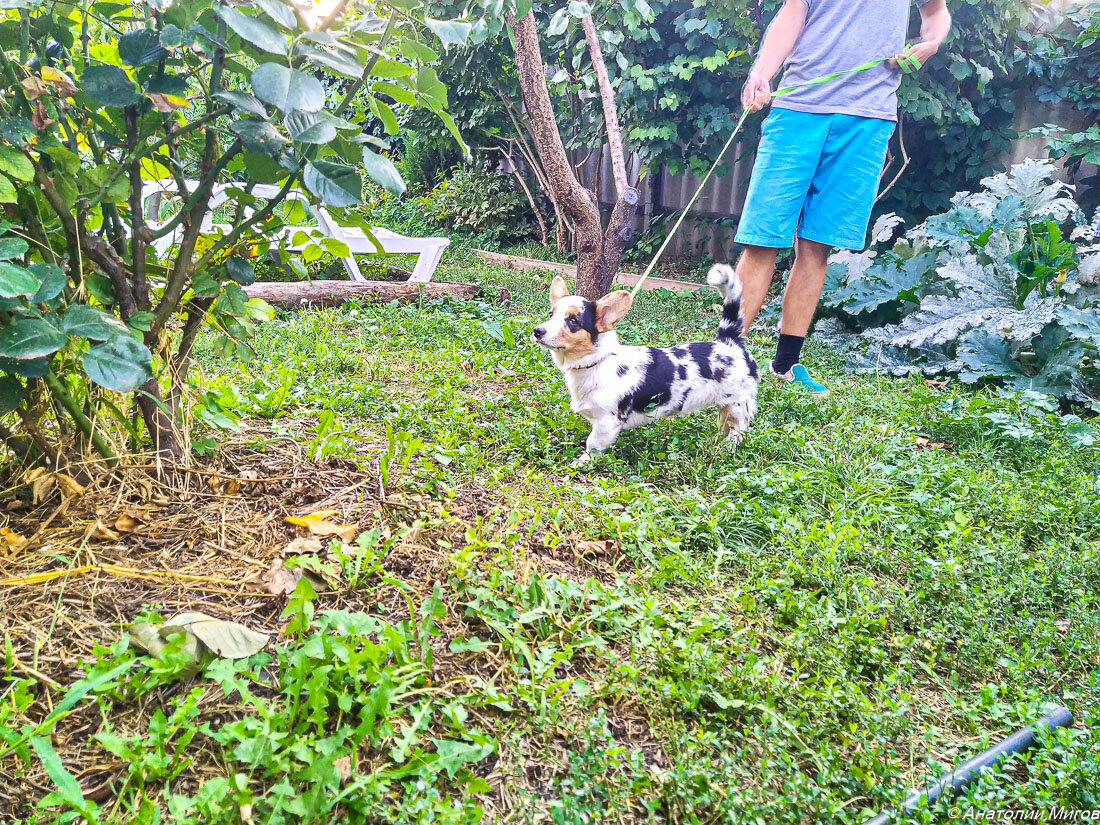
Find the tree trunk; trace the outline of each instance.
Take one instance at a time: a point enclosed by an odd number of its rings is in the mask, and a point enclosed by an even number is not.
[[[388,282],[318,281],[309,282],[265,282],[252,284],[244,289],[249,298],[259,298],[276,307],[289,310],[307,307],[339,307],[349,300],[358,300],[369,303],[414,302],[422,298],[428,300],[444,297],[469,300],[482,296],[484,291],[479,284],[434,282],[424,284],[405,282]],[[503,290],[496,294],[502,300],[507,299],[507,293]]]
[[[186,451],[181,440],[181,433],[173,412],[164,401],[158,379],[154,377],[141,386],[136,394],[136,400],[151,439],[154,453],[179,462],[185,458]]]
[[[599,88],[617,193],[617,200],[605,234],[602,223],[597,195],[581,185],[566,152],[549,94],[534,14],[530,12],[520,18],[510,14],[505,17],[513,32],[518,73],[531,135],[555,200],[573,221],[577,254],[577,272],[576,293],[592,300],[602,297],[610,289],[623,254],[633,235],[633,221],[641,199],[639,191],[629,184],[616,103],[594,22],[590,17],[584,18],[583,25]],[[559,220],[559,246],[561,241]]]
[[[532,11],[521,17],[508,13],[507,20],[513,31],[518,75],[532,135],[550,185],[563,210],[575,223],[578,264],[577,293],[594,300],[606,294],[599,289],[599,263],[603,245],[602,228],[598,207],[594,195],[580,184],[570,163],[560,135],[548,89],[535,18]]]

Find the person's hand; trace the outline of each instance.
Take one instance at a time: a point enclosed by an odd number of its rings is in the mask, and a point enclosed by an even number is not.
[[[887,64],[894,68],[898,68],[904,73],[908,74],[927,63],[939,50],[939,44],[934,42],[922,42],[910,46],[902,53],[890,59]],[[919,63],[920,67],[914,67],[912,63],[913,58]]]
[[[762,75],[751,73],[743,88],[741,98],[742,106],[746,112],[754,112],[763,109],[771,102],[772,92],[769,80]]]

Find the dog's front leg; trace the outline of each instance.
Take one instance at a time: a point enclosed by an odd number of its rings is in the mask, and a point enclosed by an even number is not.
[[[577,466],[582,466],[590,462],[593,458],[595,453],[607,451],[616,441],[622,430],[621,424],[615,420],[601,419],[591,422],[593,426],[586,442],[586,451],[577,462]]]

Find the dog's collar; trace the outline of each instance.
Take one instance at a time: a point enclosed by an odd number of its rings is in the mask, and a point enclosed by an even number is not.
[[[564,368],[571,371],[579,371],[592,369],[607,360],[609,356],[605,356],[594,362],[594,363],[582,366],[568,366]]]

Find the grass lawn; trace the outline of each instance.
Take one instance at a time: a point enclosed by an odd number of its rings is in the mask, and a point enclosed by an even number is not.
[[[1100,808],[1100,460],[1079,431],[1072,438],[1055,415],[988,391],[844,374],[839,356],[814,341],[807,356],[834,390],[823,404],[765,383],[754,429],[737,450],[718,438],[716,416],[703,415],[636,429],[582,475],[572,469],[586,433],[549,358],[530,342],[530,329],[549,309],[533,275],[486,266],[455,253],[442,276],[507,286],[514,303],[352,308],[281,316],[262,328],[253,359],[243,366],[200,345],[209,421],[240,415],[245,428],[236,436],[199,427],[215,464],[230,437],[260,455],[294,446],[303,466],[349,466],[356,490],[333,509],[360,528],[358,540],[296,557],[329,587],[300,584],[289,597],[246,600],[194,595],[180,603],[281,636],[267,651],[241,661],[215,659],[185,681],[176,677],[187,656],[171,648],[160,663],[126,645],[123,623],[171,609],[134,596],[97,652],[84,656],[90,677],[104,676],[78,707],[82,728],[65,716],[52,728],[63,765],[24,734],[62,698],[10,666],[0,711],[0,736],[20,747],[0,760],[0,812],[49,823],[80,807],[86,784],[64,787],[92,765],[109,765],[107,792],[83,810],[101,822],[304,823],[858,823],[1057,704],[1073,710],[1079,727],[1045,736],[1038,750],[989,774],[953,805],[967,809]],[[624,342],[662,344],[713,338],[718,319],[715,296],[643,295],[620,329]],[[940,802],[901,821],[949,822],[949,804]],[[762,360],[771,342],[762,335],[751,342]],[[82,741],[63,751],[66,724]],[[39,794],[63,788],[32,812]]]

